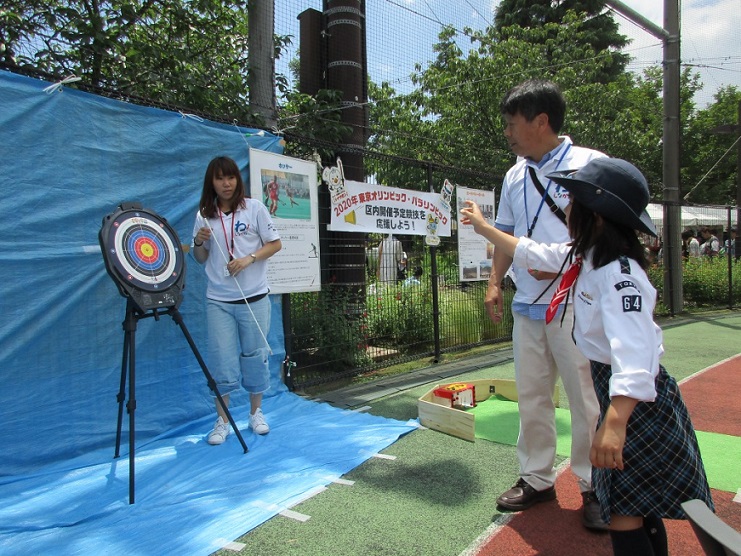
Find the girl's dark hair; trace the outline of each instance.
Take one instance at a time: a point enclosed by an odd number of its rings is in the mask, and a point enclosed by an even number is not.
[[[648,266],[645,251],[638,238],[636,231],[624,225],[602,217],[602,225],[598,227],[595,213],[577,201],[572,204],[568,219],[570,235],[573,239],[574,252],[578,255],[584,255],[589,249],[593,248],[592,258],[591,262],[595,268],[600,268],[624,255],[636,261],[644,271]]]
[[[208,218],[217,216],[217,196],[213,184],[214,178],[222,176],[227,177],[235,176],[237,179],[237,184],[235,192],[230,204],[229,212],[232,212],[238,209],[245,207],[245,185],[238,167],[234,160],[225,156],[221,156],[212,159],[208,166],[205,174],[201,198],[199,204],[199,210],[203,217]]]

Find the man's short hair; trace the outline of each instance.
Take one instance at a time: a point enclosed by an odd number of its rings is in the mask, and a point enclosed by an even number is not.
[[[523,82],[509,90],[505,95],[500,104],[500,111],[502,115],[513,115],[520,113],[527,121],[531,121],[540,114],[544,113],[548,116],[551,129],[556,133],[560,131],[565,118],[566,108],[566,102],[559,88],[555,83],[545,80],[532,79]]]

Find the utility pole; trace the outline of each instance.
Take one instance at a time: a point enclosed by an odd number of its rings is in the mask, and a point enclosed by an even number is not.
[[[277,125],[276,115],[274,37],[274,0],[248,1],[248,25],[249,57],[248,79],[250,107],[263,117],[266,128],[271,128]]]
[[[664,28],[659,27],[622,2],[615,0],[606,0],[606,5],[623,15],[663,42],[663,163],[664,224],[662,233],[664,260],[664,302],[668,307],[672,315],[682,310],[683,300],[682,265],[681,253],[680,158],[680,45],[679,0],[664,0]]]

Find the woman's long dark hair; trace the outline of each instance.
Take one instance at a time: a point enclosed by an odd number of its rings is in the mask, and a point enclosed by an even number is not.
[[[235,161],[229,157],[221,156],[213,159],[209,164],[205,174],[201,198],[199,204],[199,209],[202,216],[206,218],[216,217],[218,213],[217,208],[216,192],[213,186],[213,181],[215,177],[223,176],[228,177],[236,176],[237,182],[235,191],[230,203],[229,211],[232,212],[245,206],[245,185],[238,167]]]
[[[583,255],[589,250],[593,248],[591,264],[596,268],[602,267],[624,255],[636,261],[644,271],[648,266],[644,246],[640,243],[636,231],[627,226],[608,219],[603,216],[601,224],[597,220],[596,214],[588,208],[576,201],[572,204],[568,219],[570,235],[573,239],[572,244],[577,255]]]

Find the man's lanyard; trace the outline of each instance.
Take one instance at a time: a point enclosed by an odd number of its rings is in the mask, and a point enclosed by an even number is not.
[[[528,227],[527,236],[529,238],[531,237],[539,216],[541,210],[545,201],[550,186],[552,181],[549,179],[542,196],[537,210],[532,222]],[[526,222],[529,221],[527,197],[526,195],[527,187],[528,165],[526,162],[524,173],[524,186],[523,190],[526,218]],[[564,149],[553,171],[556,171],[559,167],[565,156],[570,149],[571,144],[568,144]]]
[[[225,239],[225,243],[229,256],[230,261],[234,259],[234,210],[231,214],[232,219],[231,226],[231,239],[228,238],[225,225],[223,219],[223,213],[219,207],[219,214],[223,232]]]

